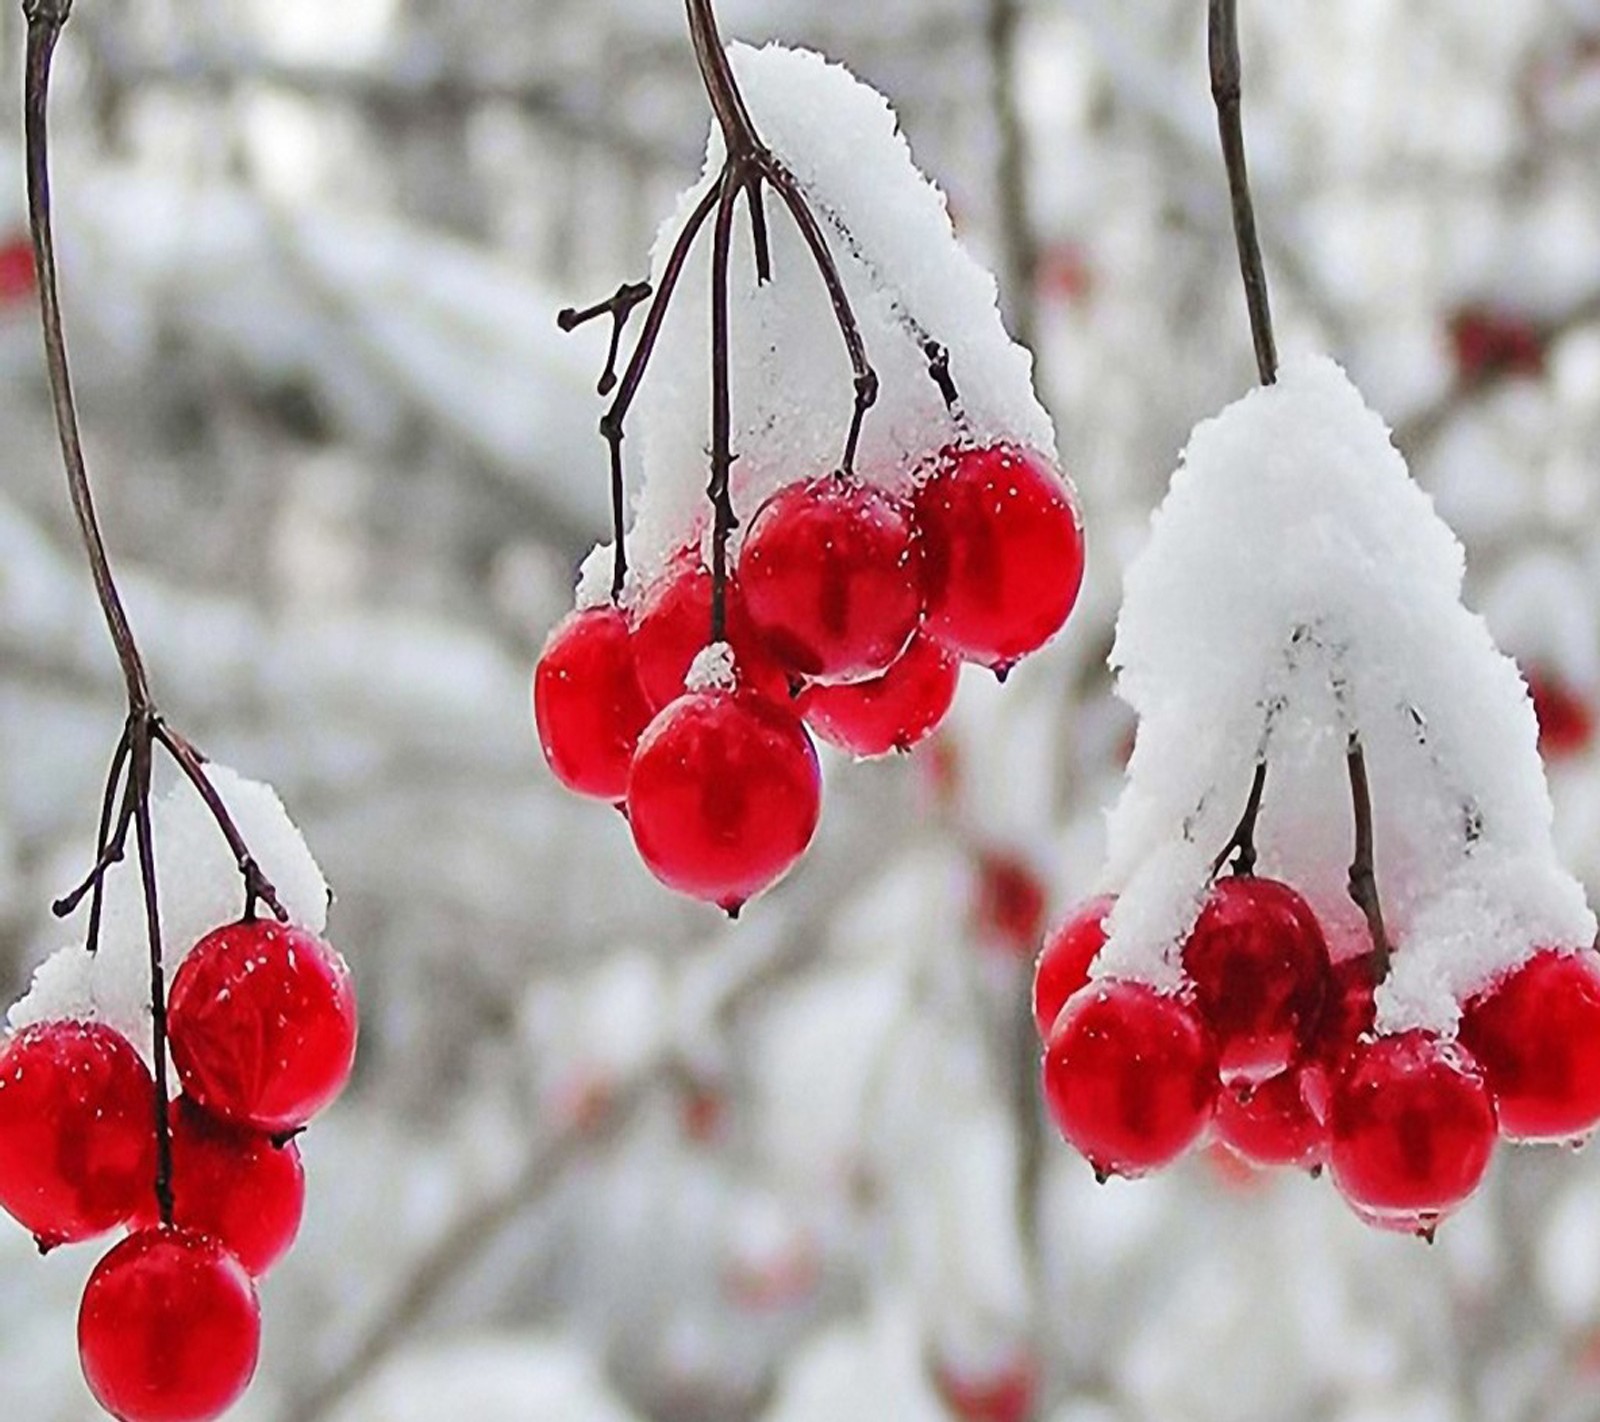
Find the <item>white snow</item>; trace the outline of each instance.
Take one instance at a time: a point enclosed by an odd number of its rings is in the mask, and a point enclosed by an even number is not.
[[[91,956],[81,940],[54,953],[37,968],[29,992],[10,1009],[8,1021],[16,1029],[35,1022],[70,1018],[100,1020],[125,1035],[149,1061],[151,1053],[149,948],[138,863],[131,828],[126,856],[108,874],[98,952]],[[243,882],[226,841],[206,807],[187,779],[179,779],[151,807],[164,959],[169,982],[182,960],[206,932],[239,919],[243,906]],[[208,777],[295,924],[319,934],[326,924],[328,887],[308,848],[272,789],[213,762],[207,766]],[[88,899],[75,916],[80,928],[87,923]]]
[[[885,98],[813,52],[732,46],[731,59],[758,131],[803,187],[834,255],[881,385],[877,403],[866,416],[857,464],[861,477],[889,486],[903,485],[923,462],[962,432],[927,373],[927,360],[913,332],[919,328],[948,349],[968,433],[975,439],[1012,441],[1055,457],[1053,425],[1032,391],[1030,354],[1007,337],[998,312],[995,282],[956,241],[943,196],[918,170]],[[735,222],[730,273],[732,435],[735,507],[748,513],[781,484],[827,472],[839,464],[853,406],[853,378],[833,311],[814,264],[779,196],[765,192],[774,279],[763,287],[756,282],[747,210],[741,203]],[[678,288],[632,422],[627,447],[641,453],[643,483],[628,551],[646,581],[705,525],[710,409],[709,288],[712,222],[707,223]],[[723,162],[721,135],[713,131],[704,173],[660,230],[652,257],[652,280],[659,282],[670,248]]]
[[[506,1333],[437,1345],[391,1363],[334,1414],[338,1422],[432,1422],[448,1416],[471,1417],[480,1422],[628,1422],[636,1417],[604,1383],[593,1361],[579,1345],[559,1337]]]
[[[733,691],[737,684],[737,669],[734,651],[730,644],[724,641],[709,644],[698,653],[692,662],[685,679],[686,690],[693,692],[712,690]]]
[[[1110,818],[1106,886],[1121,895],[1097,971],[1171,984],[1214,858],[1239,820],[1258,754],[1270,763],[1258,841],[1261,872],[1285,879],[1306,895],[1339,939],[1360,928],[1345,888],[1354,832],[1345,760],[1348,734],[1360,734],[1371,780],[1379,887],[1396,956],[1380,997],[1380,1029],[1454,1029],[1460,1000],[1541,946],[1573,948],[1592,942],[1596,926],[1579,885],[1558,861],[1531,705],[1514,664],[1497,650],[1483,621],[1460,603],[1465,555],[1342,370],[1320,357],[1288,363],[1277,385],[1253,392],[1195,430],[1142,554],[1129,569],[1113,655],[1119,692],[1140,718],[1125,789]]]

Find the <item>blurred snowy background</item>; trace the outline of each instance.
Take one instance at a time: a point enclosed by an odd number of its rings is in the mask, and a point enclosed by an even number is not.
[[[677,6],[662,0],[80,1],[61,54],[54,130],[68,317],[101,507],[164,710],[214,755],[280,789],[338,891],[330,932],[358,973],[366,1034],[357,1084],[304,1142],[312,1195],[300,1246],[265,1285],[265,1363],[239,1418],[288,1422],[744,1422],[1249,1422],[1498,1422],[1600,1417],[1600,1172],[1588,1154],[1502,1150],[1487,1187],[1432,1247],[1365,1230],[1327,1188],[1202,1156],[1157,1181],[1103,1186],[1039,1125],[1024,994],[1037,921],[1091,889],[1131,727],[1104,673],[1120,578],[1191,426],[1254,379],[1204,65],[1202,0],[725,1],[727,34],[818,46],[893,96],[920,164],[946,188],[962,234],[1000,275],[1012,328],[1031,342],[1090,527],[1090,583],[1066,637],[999,687],[969,672],[950,733],[906,762],[830,771],[825,824],[808,862],[737,927],[652,885],[615,814],[563,795],[541,766],[526,712],[530,665],[606,515],[594,379],[606,333],[559,336],[553,315],[641,273],[654,226],[698,166],[708,123]],[[1567,857],[1600,890],[1600,769],[1589,722],[1600,702],[1600,3],[1286,0],[1243,6],[1247,135],[1283,347],[1344,361],[1470,549],[1469,596],[1535,681]],[[47,908],[87,864],[100,779],[121,719],[117,678],[72,535],[47,407],[23,241],[20,154],[10,139],[0,199],[0,972],[11,998],[62,935]],[[37,1259],[20,1229],[0,1229],[0,1400],[18,1422],[76,1422],[96,1415],[78,1377],[72,1318],[93,1248]],[[8,92],[19,92],[20,16],[0,15]]]

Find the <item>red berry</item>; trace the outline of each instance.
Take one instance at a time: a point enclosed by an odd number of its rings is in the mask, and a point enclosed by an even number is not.
[[[1531,668],[1525,674],[1538,725],[1538,743],[1541,754],[1547,759],[1558,759],[1580,754],[1592,743],[1595,724],[1594,712],[1585,698],[1556,674]]]
[[[973,913],[978,934],[984,943],[1016,956],[1028,956],[1034,952],[1042,934],[1047,908],[1047,890],[1026,860],[1006,851],[987,849],[978,853],[976,895]]]
[[[1003,671],[1050,639],[1063,626],[1077,598],[1084,570],[1084,541],[1076,509],[1064,483],[1039,455],[1004,446],[957,451],[916,491],[915,518],[922,535],[928,635],[963,657]]]
[[[1255,1165],[1310,1169],[1320,1164],[1325,1153],[1325,1130],[1302,1094],[1302,1069],[1293,1068],[1257,1085],[1225,1086],[1219,1094],[1214,1124],[1217,1137],[1244,1159]]]
[[[170,1108],[175,1225],[217,1239],[253,1277],[261,1277],[289,1250],[299,1229],[305,1198],[304,1174],[299,1152],[293,1141],[277,1145],[268,1136],[217,1120],[181,1096]],[[159,1222],[153,1194],[134,1223],[145,1227]]]
[[[57,1021],[30,1025],[11,1037],[0,1052],[0,1205],[46,1246],[89,1238],[126,1221],[153,1188],[155,1095],[151,1076],[130,1042],[104,1024]]]
[[[307,931],[265,920],[250,920],[215,930],[197,944],[175,974],[168,1005],[172,1057],[186,1092],[211,1114],[271,1134],[297,1129],[330,1103],[348,1081],[358,1036],[356,1003],[347,965],[332,948]]]
[[[907,752],[937,727],[950,708],[958,686],[960,660],[919,633],[887,671],[872,679],[838,685],[812,684],[803,694],[799,704],[808,726],[821,738],[856,757],[882,756],[892,751]]]
[[[1459,1028],[1460,1041],[1480,1065],[1496,1102],[1502,1134],[1517,1140],[1558,1141],[1586,1137],[1600,1122],[1600,956],[1588,950],[1575,953],[1540,952],[1490,989],[1468,1003]]]
[[[32,241],[24,235],[0,242],[0,306],[12,305],[33,294],[36,283]]]
[[[753,518],[740,552],[739,575],[750,617],[772,651],[794,672],[825,681],[847,681],[880,674],[899,656],[916,627],[922,612],[920,555],[906,506],[881,490],[840,474],[786,486],[770,498]]]
[[[541,746],[552,771],[565,786],[577,793],[613,802],[625,795],[629,765],[638,740],[651,715],[636,672],[633,648],[625,618],[616,607],[608,605],[573,612],[554,629],[538,661],[534,681],[535,718]]]
[[[710,690],[682,695],[652,722],[640,743],[630,779],[627,805],[636,847],[653,874],[669,887],[735,912],[745,900],[773,884],[798,860],[809,844],[820,816],[821,780],[814,748],[797,718],[754,693]]]
[[[1306,900],[1285,884],[1266,878],[1235,876],[1214,883],[1182,953],[1185,970],[1194,986],[1199,1007],[1216,1040],[1223,1079],[1260,1082],[1287,1069],[1315,1027],[1323,1002],[1329,968],[1327,948],[1319,925]]]
[[[710,640],[714,577],[693,549],[677,556],[659,581],[646,592],[633,614],[634,651],[640,683],[653,716],[683,694],[690,666]],[[725,588],[725,639],[732,649],[741,686],[784,704],[790,699],[788,676],[752,626],[738,579],[730,575]]]
[[[1079,905],[1048,935],[1036,963],[1032,1003],[1035,1023],[1041,1039],[1048,1037],[1051,1028],[1068,999],[1088,983],[1090,967],[1106,941],[1105,922],[1116,902],[1115,895],[1102,895]]]
[[[1545,369],[1545,336],[1527,316],[1483,307],[1465,307],[1450,317],[1449,333],[1459,378],[1471,383],[1500,373],[1538,377]]]
[[[184,1229],[158,1227],[131,1234],[102,1259],[88,1279],[79,1314],[78,1343],[85,1379],[102,1408],[123,1422],[198,1422],[218,1416],[243,1394],[256,1368],[260,1337],[259,1307],[251,1279],[240,1264],[216,1241]]]
[[[1027,1422],[1034,1412],[1039,1380],[1037,1363],[1029,1356],[1021,1353],[1000,1367],[982,1371],[959,1370],[941,1358],[933,1363],[933,1378],[941,1399],[958,1422]]]
[[[1217,1058],[1211,1036],[1198,1015],[1180,999],[1136,982],[1101,980],[1072,997],[1050,1031],[1043,1068],[1043,1087],[1048,1106],[1061,1134],[1089,1160],[1098,1174],[1134,1177],[1170,1163],[1198,1140],[1211,1118],[1217,1089]]]
[[[1376,1014],[1374,994],[1376,986],[1370,954],[1363,954],[1336,962],[1331,968],[1320,1021],[1307,1047],[1300,1069],[1302,1095],[1318,1121],[1326,1123],[1333,1085],[1346,1066],[1360,1038],[1373,1032]]]
[[[1330,1159],[1335,1185],[1360,1216],[1378,1227],[1430,1234],[1440,1218],[1467,1200],[1487,1170],[1496,1134],[1495,1107],[1479,1066],[1463,1048],[1427,1032],[1416,1030],[1359,1042],[1346,1071],[1335,1086],[1330,1111]]]

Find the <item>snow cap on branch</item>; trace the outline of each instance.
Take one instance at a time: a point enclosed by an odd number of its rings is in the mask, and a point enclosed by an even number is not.
[[[1531,704],[1513,663],[1496,649],[1482,620],[1461,605],[1464,552],[1390,442],[1385,426],[1335,364],[1321,357],[1288,363],[1276,385],[1256,390],[1195,430],[1142,554],[1130,569],[1112,658],[1121,695],[1141,719],[1124,792],[1110,818],[1107,885],[1121,895],[1096,972],[1176,985],[1180,943],[1198,911],[1212,863],[1239,821],[1258,757],[1268,760],[1258,868],[1299,888],[1323,917],[1335,957],[1366,949],[1365,928],[1345,892],[1354,836],[1345,756],[1353,734],[1364,748],[1372,786],[1377,877],[1396,957],[1379,999],[1381,1030],[1454,1029],[1460,1001],[1544,946],[1574,949],[1592,942],[1596,926],[1577,881],[1558,862]]]
[[[735,45],[729,55],[756,128],[805,193],[834,256],[880,384],[877,402],[866,416],[856,467],[862,479],[900,486],[954,438],[1013,442],[1055,457],[1053,425],[1032,391],[1032,356],[1008,337],[998,312],[996,281],[957,242],[942,194],[918,171],[887,99],[840,67],[809,51]],[[734,502],[743,519],[780,485],[837,469],[853,405],[852,375],[829,298],[810,255],[781,200],[767,187],[762,192],[772,256],[772,281],[758,284],[747,204],[741,199],[734,224],[729,291]],[[649,582],[682,547],[707,531],[710,352],[709,278],[712,265],[709,223],[681,279],[641,393],[638,414],[644,483],[628,548],[640,582]],[[672,245],[723,165],[723,136],[713,127],[704,176],[686,192],[660,232],[652,256],[652,281],[659,284]],[[946,348],[963,415],[952,415],[929,373],[928,339]]]
[[[149,949],[137,857],[130,841],[125,859],[107,873],[98,952],[91,956],[81,943],[60,949],[37,968],[29,992],[9,1010],[9,1024],[16,1029],[36,1022],[67,1019],[99,1021],[123,1034],[149,1062],[152,1058]],[[237,864],[215,820],[187,779],[179,781],[151,807],[164,956],[168,983],[189,951],[206,933],[240,919],[244,892]],[[326,923],[328,887],[306,844],[270,786],[246,779],[214,761],[206,767],[212,784],[295,924],[320,935]],[[86,922],[88,900],[77,910]]]

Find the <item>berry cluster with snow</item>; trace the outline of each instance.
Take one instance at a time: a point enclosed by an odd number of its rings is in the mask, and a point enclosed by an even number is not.
[[[1105,896],[1080,909],[1047,943],[1035,979],[1036,1022],[1047,1043],[1043,1082],[1058,1125],[1102,1173],[1137,1174],[1172,1161],[1216,1122],[1217,1136],[1254,1161],[1331,1168],[1335,1184],[1360,1214],[1387,1227],[1428,1231],[1469,1196],[1488,1167],[1497,1125],[1512,1139],[1583,1139],[1600,1123],[1600,1074],[1588,1060],[1600,1023],[1600,960],[1585,892],[1558,857],[1533,708],[1518,671],[1461,601],[1465,555],[1342,370],[1321,358],[1301,361],[1194,432],[1141,556],[1130,566],[1112,656],[1119,692],[1139,718],[1125,787],[1109,821]]]
[[[82,2],[65,39],[53,118],[63,274],[85,435],[129,610],[170,714],[208,750],[276,786],[339,892],[327,936],[360,949],[361,1072],[297,1145],[312,1180],[298,1242],[262,1287],[263,1355],[231,1422],[570,1422],[963,1422],[972,1413],[1038,1422],[1577,1422],[1600,1400],[1600,1154],[1507,1148],[1431,1247],[1361,1224],[1323,1177],[1247,1166],[1214,1138],[1171,1168],[1102,1186],[1039,1112],[1037,1036],[1020,1009],[1039,922],[1096,893],[1135,721],[1106,671],[1123,581],[1191,429],[1253,381],[1197,1],[718,0],[726,34],[822,49],[889,95],[965,246],[997,276],[1008,330],[1037,355],[1034,382],[1077,484],[1093,555],[1069,626],[1004,685],[969,672],[942,726],[904,761],[846,765],[820,740],[828,813],[802,868],[736,927],[643,874],[622,816],[571,797],[529,750],[526,672],[571,600],[573,571],[610,524],[593,392],[609,333],[558,331],[561,306],[635,278],[661,217],[702,168],[707,108],[676,7],[653,0],[242,0],[223,6]],[[1465,597],[1531,681],[1563,859],[1600,904],[1600,402],[1600,109],[1592,2],[1241,1],[1247,140],[1282,350],[1328,350],[1348,371],[1467,550]],[[64,941],[49,905],[91,862],[105,753],[121,719],[119,687],[63,503],[15,180],[0,192],[0,419],[0,974],[8,1002]],[[24,1229],[0,1228],[0,1410],[29,1422],[94,1422],[71,1325],[97,1250],[62,1248],[41,1261]],[[849,371],[826,331],[827,387],[830,465],[849,415]],[[16,10],[0,17],[0,69],[21,89]],[[697,352],[683,375],[702,411],[708,379]],[[1348,793],[1327,804],[1348,855]],[[1250,782],[1227,784],[1230,830]]]
[[[217,1417],[244,1392],[257,1366],[261,1318],[254,1284],[287,1253],[300,1227],[306,1183],[295,1137],[343,1089],[354,1060],[357,1010],[347,967],[320,938],[328,892],[316,863],[271,789],[212,765],[209,784],[283,886],[280,901],[302,927],[235,913],[240,877],[210,809],[186,779],[153,806],[151,839],[157,854],[156,897],[164,932],[181,951],[164,955],[172,987],[161,995],[165,1034],[155,1037],[147,899],[137,876],[124,873],[106,877],[94,944],[63,947],[38,968],[31,991],[10,1009],[11,1034],[0,1049],[0,1205],[47,1251],[125,1228],[129,1232],[97,1265],[85,1286],[77,1331],[85,1378],[99,1404],[123,1422]],[[179,1095],[159,1099],[169,1047]]]
[[[1054,467],[1054,429],[1032,390],[1030,357],[1004,331],[994,282],[957,242],[942,196],[919,172],[884,98],[813,52],[733,49],[730,61],[757,127],[821,224],[851,314],[844,319],[819,282],[801,229],[778,210],[759,240],[772,268],[739,261],[721,278],[705,252],[677,279],[683,241],[727,177],[723,135],[714,129],[703,179],[685,193],[657,240],[650,274],[666,317],[647,337],[652,364],[641,413],[642,483],[628,540],[628,581],[615,588],[616,547],[598,546],[584,565],[576,611],[552,632],[534,676],[538,736],[551,769],[575,792],[623,804],[642,860],[664,884],[733,912],[792,868],[810,844],[821,812],[821,774],[807,729],[858,758],[908,751],[937,728],[953,701],[963,660],[1006,673],[1062,629],[1082,583],[1085,550],[1075,493]],[[709,292],[727,281],[732,510],[743,526],[732,540],[705,496]],[[851,320],[875,365],[872,403],[839,464],[840,431],[851,426],[852,373],[837,327]],[[757,242],[748,214],[732,233],[740,250]]]

